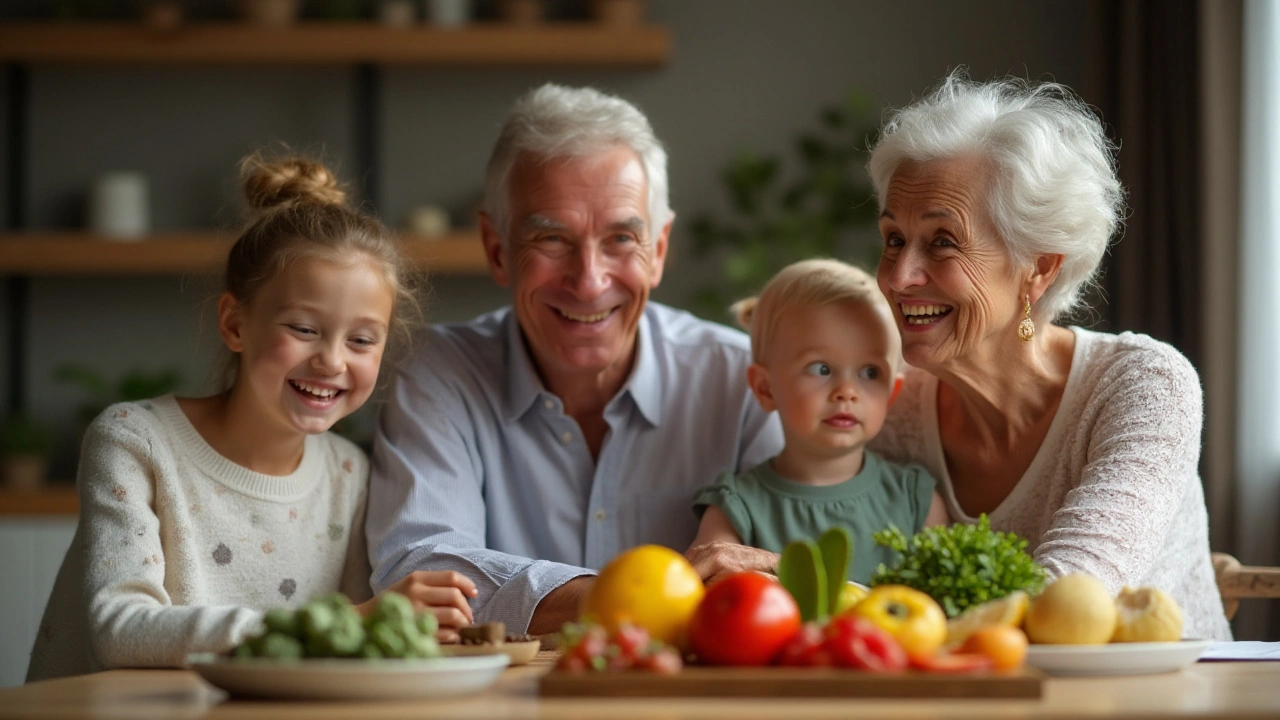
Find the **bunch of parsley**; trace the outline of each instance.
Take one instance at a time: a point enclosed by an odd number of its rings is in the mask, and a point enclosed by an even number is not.
[[[1026,553],[1027,541],[1012,533],[992,531],[985,513],[976,525],[963,524],[929,527],[909,538],[898,528],[892,527],[872,535],[877,544],[896,551],[902,556],[892,568],[880,563],[872,578],[872,585],[895,584],[910,586],[931,596],[942,606],[948,617],[954,617],[968,608],[1019,590],[1035,595],[1044,587],[1045,570]]]

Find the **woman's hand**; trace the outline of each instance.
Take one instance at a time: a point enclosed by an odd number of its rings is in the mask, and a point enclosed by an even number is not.
[[[472,623],[473,615],[468,599],[477,596],[475,584],[468,578],[454,571],[415,571],[388,588],[383,592],[397,592],[409,598],[416,611],[433,613],[439,624],[437,640],[443,643],[457,641],[459,637],[457,630]],[[361,616],[366,616],[376,605],[380,596],[356,606]]]
[[[713,541],[708,543],[692,546],[685,555],[708,586],[732,574],[745,571],[754,571],[772,575],[779,561],[779,555],[768,551],[735,543],[720,541]]]

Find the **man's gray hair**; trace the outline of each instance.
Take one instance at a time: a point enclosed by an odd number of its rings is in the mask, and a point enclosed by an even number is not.
[[[646,117],[631,103],[591,88],[572,88],[548,83],[527,93],[517,100],[503,125],[486,170],[484,208],[505,243],[509,232],[509,178],[512,167],[521,155],[528,155],[540,161],[589,156],[620,145],[628,147],[638,155],[646,174],[648,190],[647,207],[649,219],[648,239],[653,241],[673,216],[669,203],[666,153]]]
[[[1098,115],[1069,88],[1053,82],[1031,83],[1016,77],[980,82],[970,80],[962,69],[953,72],[924,97],[891,114],[871,152],[868,168],[882,210],[890,181],[901,163],[965,157],[981,157],[990,174],[986,211],[1016,266],[1030,268],[1037,254],[1065,255],[1058,278],[1036,304],[1035,314],[1053,321],[1081,304],[1082,289],[1093,281],[1107,246],[1123,222],[1124,192],[1115,169],[1115,145],[1108,139]]]

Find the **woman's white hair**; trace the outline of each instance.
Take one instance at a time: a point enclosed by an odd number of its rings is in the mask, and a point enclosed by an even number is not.
[[[1038,254],[1063,254],[1065,259],[1056,280],[1036,304],[1035,314],[1053,321],[1080,305],[1083,288],[1093,280],[1109,243],[1123,221],[1124,191],[1115,171],[1115,145],[1108,139],[1098,115],[1068,87],[1052,82],[1032,83],[1015,77],[982,82],[971,81],[962,69],[954,71],[924,97],[891,114],[871,152],[868,168],[882,210],[893,174],[902,163],[975,156],[983,160],[991,171],[986,210],[1016,266],[1030,268]]]
[[[638,155],[646,174],[648,189],[649,240],[654,240],[673,215],[668,203],[667,155],[646,117],[631,103],[591,88],[574,88],[548,83],[523,95],[512,108],[497,139],[486,170],[484,208],[505,242],[510,231],[508,212],[510,171],[520,156],[527,155],[543,162],[566,157],[586,157],[620,145],[628,147]]]

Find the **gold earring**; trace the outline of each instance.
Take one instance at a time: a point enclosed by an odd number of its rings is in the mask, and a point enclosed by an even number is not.
[[[1029,295],[1024,295],[1024,317],[1020,322],[1017,330],[1019,339],[1025,342],[1031,341],[1035,334],[1036,329],[1033,321],[1030,316],[1031,305],[1029,299]]]

